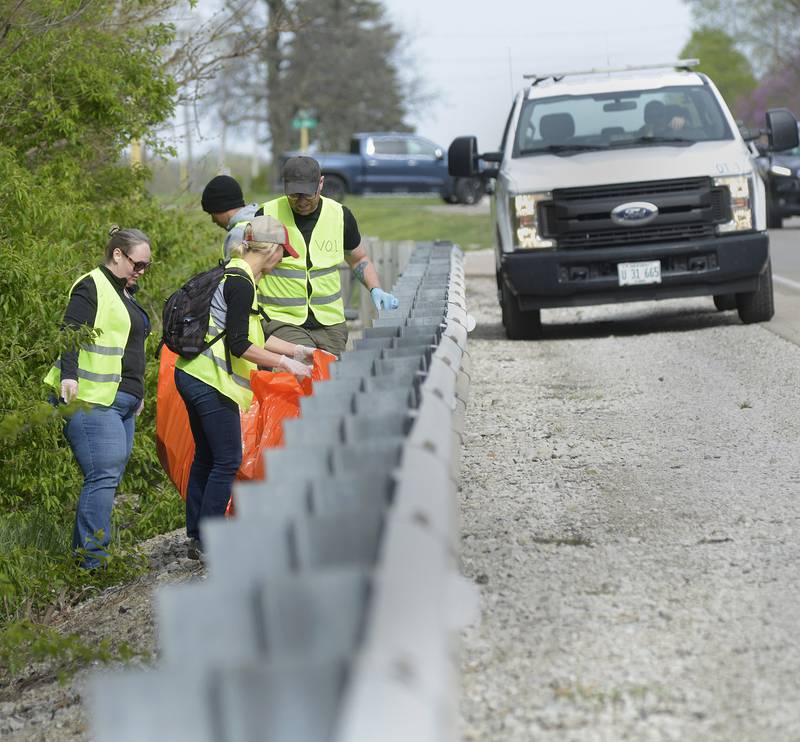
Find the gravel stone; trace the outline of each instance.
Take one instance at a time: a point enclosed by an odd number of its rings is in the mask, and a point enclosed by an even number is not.
[[[493,275],[471,269],[479,255],[467,254],[468,307],[479,323],[470,337],[471,381],[459,492],[462,524],[461,568],[480,586],[483,621],[463,634],[461,733],[464,740],[795,740],[800,738],[800,653],[796,640],[800,595],[797,580],[800,477],[797,446],[800,435],[800,349],[759,326],[742,326],[734,312],[718,313],[707,298],[543,311],[544,339],[534,342],[507,341],[502,328]]]

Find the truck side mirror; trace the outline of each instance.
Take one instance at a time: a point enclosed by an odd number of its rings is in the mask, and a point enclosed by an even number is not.
[[[780,109],[771,109],[766,112],[767,132],[768,136],[769,148],[772,151],[782,151],[795,148],[799,145],[798,136],[798,125],[794,115],[787,109],[784,108]]]
[[[473,177],[479,174],[477,158],[477,139],[473,136],[464,136],[455,138],[448,149],[448,170],[450,175],[458,177]]]
[[[477,138],[473,136],[465,136],[454,139],[448,150],[448,166],[449,174],[456,177],[475,177],[492,178],[497,177],[500,165],[488,166],[484,163],[501,163],[503,156],[503,152],[489,152],[482,154],[478,154]]]
[[[503,151],[494,151],[492,152],[487,152],[479,155],[479,159],[483,161],[480,173],[484,178],[494,178],[498,177],[500,165],[503,159]],[[492,163],[491,165],[487,165],[486,163]]]

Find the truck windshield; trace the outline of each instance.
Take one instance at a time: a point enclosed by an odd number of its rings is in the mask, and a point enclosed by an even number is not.
[[[544,154],[571,156],[581,152],[610,149],[655,146],[689,146],[695,142],[733,139],[733,134],[714,95],[707,86],[676,86],[649,90],[627,91],[577,96],[565,95],[525,101],[520,116],[512,156],[517,157]]]

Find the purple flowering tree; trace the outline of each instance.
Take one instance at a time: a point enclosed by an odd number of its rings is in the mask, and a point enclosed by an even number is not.
[[[768,74],[762,78],[753,92],[739,99],[734,106],[736,116],[742,119],[749,127],[763,127],[765,122],[765,112],[771,108],[787,108],[796,116],[800,115],[800,55],[797,55],[790,63],[779,70]]]

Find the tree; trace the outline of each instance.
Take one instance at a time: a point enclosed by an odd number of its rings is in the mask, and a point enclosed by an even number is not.
[[[754,90],[757,84],[749,61],[735,46],[734,40],[724,31],[708,28],[701,28],[693,31],[692,36],[680,54],[682,58],[698,58],[700,62],[699,70],[708,74],[718,87],[729,106],[736,110],[738,101],[747,96]]]
[[[800,55],[798,55],[794,63],[781,70],[766,75],[759,83],[756,89],[740,101],[737,110],[739,114],[748,126],[755,128],[764,127],[766,111],[771,108],[789,108],[796,116],[800,115]]]
[[[253,12],[241,24],[264,24],[265,38],[257,59],[252,57],[227,66],[223,77],[217,78],[217,90],[208,100],[217,107],[221,99],[220,87],[247,92],[247,105],[238,106],[232,125],[255,119],[267,120],[270,147],[274,156],[298,145],[297,134],[290,124],[297,110],[312,109],[318,114],[319,126],[314,133],[320,148],[345,148],[353,131],[369,129],[409,129],[404,120],[407,112],[427,98],[424,85],[399,71],[404,37],[387,19],[383,5],[376,0],[264,0],[266,19]]]
[[[762,76],[770,71],[788,68],[800,51],[800,2],[796,0],[760,0],[756,2],[749,0],[685,0],[691,9],[697,26],[701,28],[718,28],[725,31],[752,62],[757,75]]]
[[[383,5],[373,0],[298,0],[295,12],[300,25],[291,41],[286,72],[282,80],[283,98],[289,109],[316,109],[320,122],[315,138],[322,149],[346,149],[352,132],[360,130],[410,130],[404,119],[407,109],[403,87],[394,61],[401,37],[386,19]],[[285,148],[290,142],[275,142]]]

